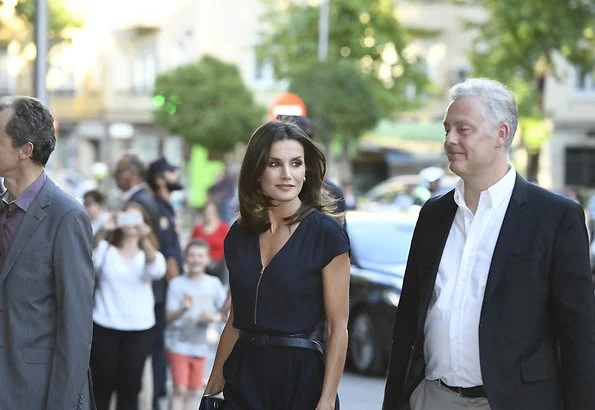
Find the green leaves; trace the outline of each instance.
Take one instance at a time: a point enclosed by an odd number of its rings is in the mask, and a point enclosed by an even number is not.
[[[66,0],[49,0],[48,6],[50,39],[55,42],[68,39],[67,28],[80,28],[83,24],[82,17],[75,15],[68,9]],[[35,0],[20,0],[15,7],[15,12],[26,20],[29,26],[33,29],[35,16]]]
[[[472,62],[477,74],[508,81],[513,75],[530,82],[537,77],[542,77],[547,73],[557,74],[553,56],[558,53],[567,59],[571,64],[593,68],[595,63],[595,39],[593,35],[595,24],[595,6],[592,0],[571,0],[567,1],[553,0],[476,0],[490,12],[491,16],[485,23],[469,25],[478,29],[479,33],[475,40]]]
[[[333,62],[348,61],[369,77],[384,114],[388,115],[417,105],[416,97],[429,85],[424,71],[422,57],[407,57],[404,51],[410,39],[420,36],[432,36],[433,33],[420,29],[410,30],[401,26],[396,19],[394,2],[390,0],[343,0],[330,2],[329,47],[328,60]],[[260,59],[271,62],[279,78],[291,78],[297,72],[306,68],[317,61],[319,8],[309,6],[300,1],[287,0],[287,8],[277,8],[278,2],[268,1],[268,12],[264,17],[263,27],[271,27],[262,33],[262,39],[258,47],[258,55]],[[412,89],[418,91],[412,95],[406,91]]]
[[[157,76],[153,98],[155,122],[172,133],[178,134],[191,143],[199,144],[211,151],[222,153],[232,150],[238,141],[247,141],[254,129],[262,123],[265,110],[255,104],[251,93],[243,83],[236,66],[225,63],[210,56],[205,56],[199,62],[181,66]]]
[[[316,62],[296,73],[292,76],[290,91],[299,95],[304,101],[308,109],[308,115],[313,121],[317,139],[328,143],[335,135],[345,139],[354,139],[358,137],[366,130],[373,128],[379,119],[380,114],[375,98],[373,86],[368,78],[366,78],[358,71],[353,63],[345,62]]]

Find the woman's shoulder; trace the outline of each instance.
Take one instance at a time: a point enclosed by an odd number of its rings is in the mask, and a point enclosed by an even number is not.
[[[201,222],[198,222],[194,224],[192,228],[192,236],[194,239],[197,235],[198,236],[202,235],[203,230],[203,226]]]
[[[225,238],[225,242],[236,240],[240,240],[250,234],[248,230],[247,230],[245,226],[240,219],[236,219],[238,220],[234,221],[227,231],[226,237]]]
[[[105,239],[101,239],[97,245],[96,249],[94,250],[95,254],[104,258],[108,255],[108,253],[113,246]]]
[[[227,221],[223,220],[220,220],[218,225],[217,228],[217,232],[225,234],[226,233],[230,230],[231,226],[230,225]],[[237,221],[237,220],[233,222],[234,225]]]
[[[309,216],[313,224],[314,224],[321,229],[326,230],[330,229],[334,230],[338,228],[342,230],[343,227],[338,219],[331,215],[323,211],[319,210],[314,210]]]

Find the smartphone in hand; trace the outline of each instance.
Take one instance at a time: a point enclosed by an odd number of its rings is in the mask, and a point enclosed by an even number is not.
[[[137,212],[118,212],[117,217],[117,225],[121,227],[128,226],[135,226],[141,224],[143,221],[142,216]]]

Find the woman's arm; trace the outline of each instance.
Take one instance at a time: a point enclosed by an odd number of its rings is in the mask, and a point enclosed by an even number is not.
[[[223,365],[231,352],[238,338],[238,330],[233,327],[233,321],[234,315],[232,304],[229,317],[227,320],[219,341],[212,369],[207,385],[204,391],[204,395],[217,393],[223,390],[225,383],[223,375]]]
[[[337,256],[322,270],[324,303],[329,335],[327,346],[326,361],[322,392],[316,410],[331,410],[335,408],[335,402],[341,376],[343,372],[348,342],[347,330],[349,310],[349,295],[350,261],[349,254],[346,252]]]
[[[156,260],[156,256],[157,250],[153,243],[148,238],[148,236],[143,236],[140,240],[140,246],[143,252],[145,253],[146,257],[146,262],[150,264],[151,263],[152,263]]]

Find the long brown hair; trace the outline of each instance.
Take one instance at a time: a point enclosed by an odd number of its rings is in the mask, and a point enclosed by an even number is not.
[[[121,211],[127,211],[133,209],[138,210],[141,214],[145,223],[150,227],[152,226],[148,212],[144,208],[138,204],[133,202],[128,202],[121,207]],[[108,234],[107,241],[112,245],[117,248],[121,246],[123,238],[123,232],[122,228],[118,227]],[[159,249],[158,241],[155,232],[151,231],[147,239],[151,242],[155,249]],[[139,239],[139,247],[140,245],[140,237]]]
[[[238,184],[240,223],[244,224],[249,230],[256,232],[265,232],[270,226],[267,210],[273,207],[273,198],[268,196],[262,191],[259,180],[267,165],[271,147],[274,142],[285,140],[294,140],[300,143],[304,149],[305,173],[306,178],[299,196],[302,204],[295,214],[285,218],[286,223],[290,225],[299,222],[316,209],[330,213],[334,202],[333,198],[328,195],[322,187],[326,169],[326,161],[324,155],[303,131],[296,125],[287,121],[269,121],[257,129],[250,138],[240,170]]]

